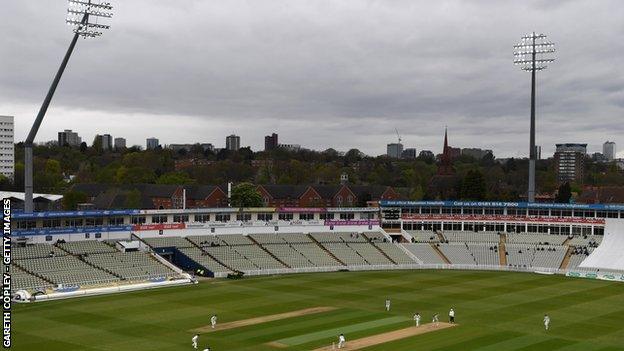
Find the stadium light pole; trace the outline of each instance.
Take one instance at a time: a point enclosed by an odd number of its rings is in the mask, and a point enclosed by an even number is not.
[[[554,58],[549,56],[555,52],[554,43],[546,41],[546,35],[533,33],[522,37],[520,43],[514,46],[514,64],[519,65],[522,70],[531,72],[531,99],[530,122],[530,140],[529,163],[529,170],[528,191],[527,196],[528,202],[535,202],[535,169],[536,157],[535,134],[535,100],[536,78],[536,71],[545,70],[548,63],[553,62]]]
[[[68,6],[66,23],[73,28],[74,36],[55,76],[36,118],[26,139],[24,144],[25,150],[25,194],[24,211],[30,213],[34,211],[33,200],[33,146],[34,140],[60,80],[79,37],[88,38],[94,38],[102,35],[102,30],[110,29],[109,25],[98,23],[99,19],[112,18],[112,7],[110,3],[106,2],[92,2],[92,0],[69,0]]]

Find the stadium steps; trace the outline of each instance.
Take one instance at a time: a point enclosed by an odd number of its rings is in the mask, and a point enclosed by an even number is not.
[[[446,264],[451,264],[450,260],[446,257],[438,247],[433,243],[429,243],[429,244],[433,249],[440,257]]]
[[[13,260],[10,264],[17,266],[17,268],[44,281],[48,283],[53,286],[57,284],[56,283],[35,272],[29,270],[20,264],[19,260]]]
[[[375,244],[368,236],[364,235],[363,235],[369,243],[370,244],[378,250],[385,258],[389,260],[392,264],[397,265],[397,262],[396,262],[391,258],[380,248],[376,245]]]
[[[507,266],[507,257],[506,244],[505,246],[506,240],[506,234],[502,233],[501,233],[499,237],[499,244],[498,248],[499,256],[499,261],[501,266]]]
[[[446,242],[446,239],[441,231],[436,231],[436,235],[438,236],[440,242]]]
[[[272,257],[277,261],[283,265],[288,268],[293,268],[287,264],[272,253],[263,246],[254,238],[250,235],[248,235],[247,238],[251,240],[254,244],[258,246],[269,255]]]
[[[315,238],[311,234],[307,234],[308,237],[320,248],[328,255],[331,257],[343,266],[346,266],[346,264],[338,258],[326,248]]]
[[[233,272],[239,272],[238,270],[234,269],[228,265],[223,262],[219,260],[208,252],[202,249],[202,247],[197,244],[193,241],[188,238],[189,237],[184,237],[184,239],[191,243],[191,244],[202,252],[224,267]]]
[[[559,269],[564,270],[568,268],[572,255],[574,248],[573,246],[569,246],[568,244],[568,248],[563,260],[562,261],[560,266]],[[568,238],[566,241],[566,242],[572,239]]]
[[[121,280],[126,280],[122,276],[114,272],[103,267],[101,267],[88,261],[84,259],[83,255],[79,255],[73,255],[81,261],[90,266],[96,269],[103,271],[120,279]]]
[[[343,243],[352,250],[356,254],[360,257],[361,257],[363,261],[370,265],[372,265],[363,255],[354,248],[348,244],[351,244],[347,242]]]

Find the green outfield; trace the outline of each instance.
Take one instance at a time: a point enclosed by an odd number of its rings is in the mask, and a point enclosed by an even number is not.
[[[15,350],[120,350],[192,350],[191,343],[192,330],[209,325],[210,315],[217,313],[220,324],[316,307],[335,307],[320,312],[210,332],[202,333],[199,341],[200,351],[208,344],[216,351],[257,350],[311,350],[330,345],[340,331],[345,333],[348,341],[397,330],[411,326],[413,313],[419,311],[428,324],[433,313],[440,312],[441,321],[447,321],[448,308],[455,307],[458,326],[425,333],[369,347],[364,350],[410,351],[415,350],[584,350],[624,350],[624,284],[619,283],[523,273],[462,271],[393,271],[389,272],[344,272],[246,278],[241,280],[213,280],[190,286],[15,306],[13,316],[13,341]],[[549,313],[552,319],[551,330],[544,331],[542,320],[544,313]],[[385,297],[392,299],[392,309],[387,313],[384,308]]]

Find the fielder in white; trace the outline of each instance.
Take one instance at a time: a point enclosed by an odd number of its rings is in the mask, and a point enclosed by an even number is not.
[[[452,324],[456,323],[455,322],[455,312],[453,308],[451,308],[449,312],[449,322]]]
[[[216,327],[217,319],[217,315],[213,315],[210,320],[212,329],[214,329]]]
[[[195,334],[192,338],[192,345],[194,349],[197,349],[198,343],[197,345],[199,335],[197,334]]]
[[[432,323],[436,324],[434,325],[437,326],[438,326],[439,320],[439,314],[437,313],[436,312],[433,316]]]
[[[545,314],[544,317],[543,321],[544,323],[545,330],[549,330],[550,320],[550,318],[548,314]]]
[[[414,314],[413,319],[414,320],[417,327],[419,327],[421,318],[420,314],[417,312],[418,313]]]
[[[346,342],[346,340],[343,334],[341,333],[338,338],[338,347],[339,349],[345,346]]]
[[[385,305],[386,311],[390,311],[391,301],[390,299],[386,299],[385,301]]]

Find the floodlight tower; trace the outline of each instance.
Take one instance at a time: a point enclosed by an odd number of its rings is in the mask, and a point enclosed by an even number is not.
[[[47,94],[24,144],[25,148],[25,197],[24,210],[28,213],[33,212],[33,152],[32,150],[34,139],[42,122],[59,82],[79,37],[88,38],[94,38],[102,35],[102,30],[110,29],[109,25],[98,23],[100,19],[112,18],[112,5],[108,2],[92,2],[92,0],[69,0],[66,23],[73,28],[74,35],[69,47],[49,89]]]
[[[535,98],[536,76],[536,71],[544,70],[547,66],[547,64],[555,60],[551,55],[555,52],[554,43],[546,41],[546,35],[533,33],[522,37],[521,43],[514,45],[514,64],[519,65],[522,70],[531,72],[531,96],[530,129],[529,176],[529,180],[527,198],[529,203],[535,201],[535,167],[536,157],[535,134]]]

